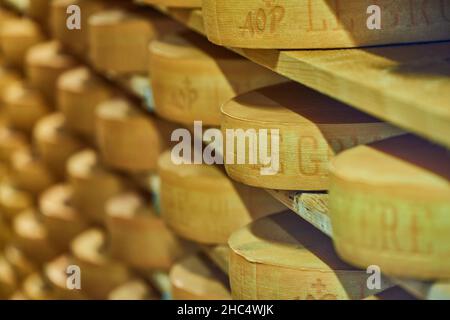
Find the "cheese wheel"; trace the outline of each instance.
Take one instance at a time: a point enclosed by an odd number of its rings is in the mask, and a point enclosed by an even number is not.
[[[68,131],[65,122],[65,117],[60,113],[54,113],[41,119],[36,125],[33,133],[35,145],[38,154],[53,173],[59,178],[65,177],[66,162],[74,153],[82,149],[83,145],[81,141]]]
[[[95,141],[95,113],[98,105],[112,97],[114,89],[102,80],[86,67],[79,67],[68,71],[61,75],[57,83],[58,108],[65,115],[67,127],[77,133],[91,141]]]
[[[222,273],[219,269],[202,256],[194,255],[184,259],[176,264],[171,270],[170,274],[170,278],[172,286],[172,295],[175,300],[231,300],[231,296],[226,275]]]
[[[96,117],[97,121],[97,141],[103,158],[107,164],[115,168],[130,171],[140,171],[155,170],[158,157],[162,151],[166,149],[168,138],[164,139],[168,134],[164,133],[170,131],[169,126],[164,123],[144,114],[131,102],[121,98],[118,98],[102,103],[98,108]]]
[[[421,279],[450,279],[450,219],[448,215],[450,211],[450,157],[447,150],[411,135],[404,135],[353,149],[343,153],[331,163],[330,216],[333,228],[336,249],[343,259],[358,266],[378,265],[384,274]]]
[[[12,171],[12,180],[18,188],[34,195],[38,195],[53,184],[55,183],[55,179],[52,174],[42,161],[36,155],[30,148],[24,148],[17,151],[12,155],[11,163]]]
[[[16,276],[19,281],[21,281],[31,274],[37,270],[37,266],[27,257],[25,255],[17,246],[10,244],[4,248],[4,257],[12,267]]]
[[[90,298],[97,299],[106,299],[111,291],[118,286],[127,282],[131,278],[131,274],[127,267],[121,262],[112,259],[106,252],[106,234],[99,229],[90,229],[75,238],[71,245],[71,250],[74,256],[74,264],[80,267],[82,271],[82,286],[83,290]]]
[[[230,256],[229,274],[233,299],[241,299],[281,300],[333,300],[362,299],[378,293],[392,285],[388,281],[382,281],[380,289],[369,289],[367,285],[369,274],[364,270],[358,270],[348,265],[338,258],[334,250],[330,239],[301,218],[291,212],[283,212],[256,221],[233,233],[230,238],[228,243],[231,249]]]
[[[110,251],[112,256],[132,267],[142,270],[154,269],[163,270],[168,270],[177,260],[188,252],[192,250],[191,246],[177,238],[165,225],[161,218],[157,217],[150,205],[140,194],[133,192],[126,192],[111,198],[106,205],[107,217],[106,223],[110,236]]]
[[[66,250],[69,248],[70,243],[78,234],[87,229],[88,225],[87,221],[82,216],[81,212],[74,207],[73,194],[73,188],[67,184],[59,184],[51,187],[42,194],[39,200],[39,207],[42,214],[42,219],[47,231],[49,238],[54,246]]]
[[[27,136],[22,133],[5,126],[0,125],[0,160],[6,163],[10,163],[12,155],[17,151],[29,147]]]
[[[50,4],[53,0],[32,0],[27,2],[26,13],[27,15],[36,20],[42,25],[46,27],[48,27],[44,24],[47,22],[48,17],[48,13],[50,9]]]
[[[433,1],[424,5],[406,0],[391,1],[387,0],[377,1],[375,7],[373,2],[356,0],[337,0],[333,1],[325,0],[285,0],[273,1],[247,0],[243,2],[238,2],[226,0],[204,0],[202,8],[206,32],[210,41],[225,46],[248,48],[278,48],[282,49],[331,48],[341,48],[443,40],[450,40],[450,8],[447,1]]]
[[[37,90],[30,87],[24,83],[18,83],[9,86],[4,92],[3,99],[5,104],[7,117],[11,126],[19,130],[27,133],[31,132],[36,122],[45,115],[48,114],[50,109],[43,95]]]
[[[0,183],[0,210],[3,217],[7,220],[11,220],[21,212],[32,207],[33,201],[32,196],[28,193],[20,190],[15,187],[7,182]]]
[[[88,19],[94,14],[102,11],[111,6],[111,1],[83,0],[53,0],[50,5],[50,29],[52,36],[77,55],[86,56],[88,49],[89,42],[88,33]],[[82,17],[80,23],[80,29],[75,28],[69,29],[67,26],[68,18],[67,9],[72,5],[79,6]]]
[[[26,56],[26,72],[30,85],[40,90],[45,96],[49,102],[54,103],[56,98],[56,86],[59,76],[66,71],[76,66],[77,63],[73,57],[63,52],[61,45],[55,41],[50,41],[33,46],[28,52]]]
[[[140,0],[144,3],[155,5],[159,5],[167,7],[191,8],[201,8],[202,4],[202,0]]]
[[[56,300],[57,298],[54,291],[48,282],[41,274],[36,272],[31,275],[25,279],[22,290],[24,295],[27,299],[34,300]]]
[[[140,279],[133,279],[114,289],[108,296],[108,300],[158,300],[158,296],[154,289],[149,286],[146,282]]]
[[[254,89],[285,81],[285,78],[227,50],[208,43],[203,37],[193,32],[182,32],[182,33],[167,35],[163,39],[153,41],[150,45],[150,69],[154,100],[156,111],[160,116],[172,121],[190,125],[195,121],[202,121],[206,125],[220,125],[221,119],[220,106],[224,103],[238,94]]]
[[[159,36],[161,32],[167,32],[172,29],[176,29],[176,24],[166,18],[155,13],[148,15],[143,15],[124,10],[115,9],[101,12],[94,15],[89,18],[89,55],[93,65],[96,69],[112,73],[124,74],[129,73],[146,73],[148,68],[148,57],[147,52],[149,42]]]
[[[70,271],[70,267],[74,265],[74,260],[71,256],[67,255],[63,255],[56,258],[48,263],[44,267],[44,273],[43,275],[45,279],[50,285],[55,296],[59,300],[85,300],[87,299],[80,289],[69,289],[68,284],[70,273],[67,272]],[[81,289],[82,287],[82,272],[81,274]]]
[[[4,257],[0,254],[0,299],[4,300],[8,298],[12,294],[13,294],[16,289],[18,285],[16,276],[12,267]]]
[[[343,150],[358,145],[401,134],[401,130],[309,89],[296,83],[290,82],[253,91],[234,98],[222,107],[223,118],[222,127],[226,147],[225,167],[230,177],[239,182],[258,187],[283,190],[327,190],[329,185],[328,162],[333,156]],[[272,160],[269,165],[265,164],[267,159]]]
[[[172,161],[171,152],[166,152],[159,158],[158,167],[161,183],[161,212],[165,221],[178,235],[197,242],[208,244],[224,244],[232,232],[255,219],[284,209],[283,205],[274,199],[263,190],[258,189],[232,182],[220,168],[215,166],[187,164],[177,165]]]
[[[27,256],[38,263],[41,264],[55,257],[59,253],[52,245],[48,235],[48,232],[41,219],[38,212],[33,209],[29,209],[20,213],[13,221],[13,229],[15,237],[15,243],[24,253]]]
[[[2,24],[0,32],[0,40],[1,50],[7,63],[15,67],[22,67],[25,62],[25,57],[28,50],[29,49],[38,43],[44,40],[44,36],[38,24],[29,19],[11,19],[4,22]]]
[[[67,162],[67,170],[68,178],[73,190],[72,198],[73,204],[88,220],[99,222],[103,222],[106,216],[105,207],[107,200],[122,191],[125,187],[127,183],[124,179],[113,172],[104,167],[95,151],[90,149],[85,149],[73,155]]]

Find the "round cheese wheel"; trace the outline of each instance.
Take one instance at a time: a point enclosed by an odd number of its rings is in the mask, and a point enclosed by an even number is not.
[[[22,250],[20,250],[16,245],[10,244],[5,247],[4,252],[4,257],[12,267],[16,276],[19,281],[21,281],[31,274],[37,270],[37,266],[27,257],[25,255]]]
[[[49,239],[48,232],[38,212],[33,209],[29,209],[20,213],[13,221],[13,229],[15,237],[15,243],[24,253],[28,257],[40,264],[44,263],[49,260],[55,257],[58,253]]]
[[[47,263],[44,267],[43,275],[45,279],[50,285],[55,296],[59,300],[85,300],[87,299],[80,289],[70,289],[68,286],[69,277],[71,274],[67,272],[70,271],[70,267],[74,265],[74,260],[71,256],[67,255],[62,255]],[[82,289],[82,272],[81,277],[80,283]]]
[[[30,87],[26,84],[17,82],[16,84],[9,86],[4,92],[3,99],[6,109],[6,115],[11,126],[19,130],[27,133],[31,132],[36,122],[41,118],[48,113],[50,109],[43,95],[37,90]]]
[[[106,234],[99,229],[90,229],[75,238],[71,245],[71,250],[74,256],[74,264],[80,267],[82,271],[82,286],[83,290],[90,298],[97,299],[106,299],[111,291],[115,288],[127,282],[131,278],[131,274],[127,267],[121,262],[114,260],[107,254],[106,241]]]
[[[378,265],[384,274],[402,277],[422,279],[450,279],[450,206],[450,157],[447,150],[411,135],[404,135],[352,149],[343,153],[331,162],[330,213],[336,249],[343,259],[358,266]]]
[[[253,91],[237,97],[222,106],[223,119],[222,126],[226,150],[224,162],[227,172],[231,178],[242,183],[258,187],[283,190],[327,190],[329,185],[328,163],[331,158],[342,150],[403,133],[400,129],[376,119],[298,84],[291,82]],[[270,164],[266,163],[269,158]]]
[[[171,7],[190,8],[199,8],[203,5],[201,0],[142,0],[143,4],[144,3],[155,5],[161,5],[167,7]]]
[[[34,195],[38,195],[53,184],[55,183],[55,179],[50,171],[46,166],[41,159],[40,160],[30,148],[24,148],[14,152],[11,159],[12,175],[12,180],[18,188]]]
[[[161,183],[161,209],[162,215],[167,224],[179,235],[194,241],[207,244],[222,244],[227,242],[229,236],[232,232],[253,220],[271,213],[278,212],[284,209],[283,205],[274,199],[264,190],[248,187],[231,181],[226,175],[221,168],[204,164],[200,165],[188,164],[176,165],[173,161],[171,152],[166,152],[159,158],[158,167]]]
[[[61,75],[57,83],[58,108],[65,115],[67,127],[77,133],[91,141],[95,141],[95,114],[97,106],[102,102],[112,97],[114,88],[107,84],[86,67],[79,67],[68,71]]]
[[[11,220],[21,212],[32,207],[33,202],[33,198],[29,193],[22,191],[18,189],[14,186],[7,182],[0,183],[0,210],[3,217],[7,220]]]
[[[22,133],[12,129],[9,127],[0,124],[0,161],[2,161],[9,164],[11,160],[12,155],[17,151],[29,147],[27,136]]]
[[[108,297],[108,300],[158,300],[158,295],[153,288],[152,288],[144,281],[140,279],[133,279],[123,284],[111,291]]]
[[[82,149],[83,145],[81,141],[68,131],[65,122],[65,117],[60,113],[54,113],[41,119],[36,125],[33,133],[35,145],[38,154],[53,173],[59,178],[65,177],[66,162],[74,153]]]
[[[26,13],[28,16],[36,20],[44,26],[47,27],[46,25],[48,18],[48,13],[50,9],[50,4],[53,0],[32,0],[27,2]]]
[[[4,257],[0,254],[0,299],[4,300],[14,293],[18,285],[16,276],[12,267]]]
[[[42,214],[42,219],[47,231],[49,238],[54,246],[66,250],[69,248],[70,243],[74,238],[88,227],[88,224],[80,212],[74,207],[73,194],[73,188],[67,184],[59,184],[51,187],[42,194],[39,200],[39,207]]]
[[[348,265],[338,258],[333,248],[331,240],[304,220],[291,212],[283,212],[256,221],[233,233],[230,238],[228,243],[231,249],[230,255],[229,274],[233,299],[281,300],[333,300],[362,299],[378,293],[391,285],[387,282],[382,282],[381,289],[369,289],[367,285],[369,274],[364,270],[357,270]]]
[[[44,36],[38,24],[29,19],[12,19],[2,22],[0,33],[0,40],[1,50],[7,63],[15,67],[22,67],[25,62],[25,57],[28,50],[29,49],[38,43],[44,40]]]
[[[55,41],[50,41],[33,46],[28,52],[26,56],[26,72],[30,85],[40,90],[45,96],[49,102],[54,103],[56,98],[56,86],[59,76],[66,71],[76,66],[77,63],[73,57],[63,52],[61,44]]]
[[[243,2],[224,0],[204,0],[202,8],[205,27],[209,40],[217,44],[234,47],[251,48],[291,48],[295,49],[318,48],[339,48],[443,40],[450,40],[450,20],[448,16],[449,9],[445,1],[436,1],[424,5],[406,0],[391,1],[383,0],[373,3],[357,0],[334,1],[324,0],[284,0],[272,1],[250,0]]]
[[[112,73],[124,74],[129,73],[147,73],[148,69],[148,56],[147,52],[149,42],[159,36],[161,32],[167,32],[176,27],[175,23],[162,16],[155,14],[147,15],[143,15],[124,10],[115,9],[103,11],[94,15],[89,18],[89,55],[93,65],[96,69]]]
[[[124,179],[113,172],[104,167],[95,151],[90,149],[85,149],[73,155],[67,162],[67,171],[69,182],[72,187],[73,193],[72,197],[73,205],[80,210],[87,219],[98,222],[103,222],[106,216],[105,205],[108,199],[122,191],[125,187],[127,183]]]
[[[193,255],[182,260],[172,267],[170,274],[170,278],[172,287],[172,295],[175,300],[230,300],[231,296],[228,284],[227,276],[221,272],[218,268],[202,256]]]
[[[202,121],[206,125],[220,125],[221,121],[220,106],[224,103],[238,94],[254,89],[285,81],[285,78],[227,50],[211,44],[201,36],[190,31],[166,36],[162,39],[153,41],[150,45],[150,67],[151,81],[156,111],[160,116],[172,121],[190,125],[195,121]]]
[[[109,7],[112,1],[82,0],[53,0],[50,5],[50,30],[53,37],[59,41],[74,53],[81,56],[85,56],[87,53],[89,41],[88,34],[88,19],[94,14],[102,11]],[[73,28],[69,29],[67,25],[69,14],[68,16],[67,9],[72,5],[79,6],[82,17],[80,23],[80,28]],[[74,22],[71,18],[68,22]]]
[[[141,195],[135,192],[125,192],[110,199],[106,205],[107,217],[106,223],[110,236],[110,251],[112,256],[119,260],[124,262],[133,267],[142,270],[154,269],[167,270],[181,257],[193,249],[189,245],[176,237],[165,225],[161,218],[157,217],[150,205]]]
[[[23,284],[23,289],[22,287],[23,294],[26,299],[35,300],[56,300],[57,298],[53,289],[50,284],[41,274],[36,272],[26,278]]]
[[[158,157],[163,150],[167,148],[167,143],[168,139],[164,139],[166,132],[170,131],[170,125],[149,116],[140,111],[133,103],[121,98],[105,101],[98,108],[96,117],[97,121],[97,141],[103,158],[107,164],[115,168],[130,171],[140,171],[155,170]]]

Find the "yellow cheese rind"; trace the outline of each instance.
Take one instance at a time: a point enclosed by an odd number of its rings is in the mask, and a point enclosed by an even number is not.
[[[220,125],[221,118],[220,109],[221,105],[238,94],[254,89],[285,81],[285,78],[227,50],[208,43],[205,39],[193,32],[184,32],[165,36],[161,39],[153,41],[150,45],[150,63],[149,67],[155,105],[155,111],[162,117],[175,122],[190,125],[195,121],[203,121],[204,125]]]
[[[294,300],[336,300],[361,299],[375,294],[392,285],[383,281],[381,289],[370,290],[367,286],[368,275],[365,270],[357,270],[340,260],[334,250],[330,239],[308,223],[291,212],[284,212],[260,219],[233,233],[228,242],[231,249],[230,257],[229,274],[233,299]]]
[[[328,164],[332,157],[343,150],[362,144],[401,134],[402,130],[367,115],[298,84],[290,82],[253,91],[236,97],[222,106],[223,121],[222,126],[225,149],[225,167],[229,176],[235,180],[252,186],[282,190],[327,190],[329,185]],[[276,161],[272,154],[272,142],[278,133],[279,139],[279,166],[273,174],[262,174],[262,169],[270,167],[261,160],[261,154],[272,156],[273,168]],[[253,131],[256,135],[253,149],[249,143],[249,139],[245,139],[245,148],[241,151],[239,142],[246,138],[242,132],[246,134]],[[245,164],[238,164],[238,155],[244,153]],[[262,143],[261,134],[268,136],[267,143]],[[234,138],[226,136],[230,129],[235,134]],[[252,163],[250,153],[258,160]],[[228,144],[234,147],[227,148]]]
[[[208,244],[224,244],[232,232],[255,219],[271,213],[282,211],[284,207],[270,196],[263,190],[253,188],[234,182],[228,178],[221,168],[204,164],[200,165],[188,164],[177,165],[172,162],[171,152],[166,152],[159,158],[158,169],[161,181],[161,212],[165,221],[178,235],[197,242]]]
[[[282,0],[270,1],[252,0],[240,1],[218,0],[203,0],[202,9],[206,32],[210,41],[217,44],[234,47],[251,48],[307,49],[312,48],[340,48],[446,40],[450,39],[450,7],[448,1],[432,1],[424,5],[420,2],[412,2],[408,0],[398,0],[393,2],[388,0],[382,0],[375,3],[369,1],[353,0]],[[380,16],[380,29],[369,28],[368,24],[374,15],[371,6],[375,4],[379,7]]]
[[[167,7],[191,8],[200,8],[202,5],[202,0],[142,0],[143,4],[144,3],[155,5],[161,5]]]
[[[450,220],[448,214],[450,210],[450,160],[448,151],[421,139],[410,135],[405,135],[353,149],[345,152],[332,161],[330,166],[331,174],[330,200],[330,217],[332,222],[336,249],[343,259],[358,266],[378,265],[385,274],[395,276],[422,279],[450,279]]]

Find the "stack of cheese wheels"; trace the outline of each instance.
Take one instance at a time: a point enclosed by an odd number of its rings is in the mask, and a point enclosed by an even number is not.
[[[165,225],[161,218],[157,217],[149,202],[144,199],[141,195],[135,192],[126,192],[115,197],[109,200],[106,207],[107,211],[107,227],[111,237],[110,250],[112,256],[117,259],[125,262],[130,266],[142,270],[154,269],[161,270],[167,270],[181,257],[191,250],[190,246],[183,241],[178,239]]]
[[[90,16],[103,10],[104,10],[111,5],[111,1],[85,0],[53,0],[50,5],[50,29],[52,36],[77,55],[85,55],[88,49],[88,21]],[[78,6],[82,15],[82,18],[80,22],[80,28],[67,28],[68,16],[67,9],[74,5]]]
[[[89,47],[90,59],[96,69],[107,72],[117,74],[142,73],[147,73],[148,65],[148,56],[147,52],[149,42],[157,37],[163,32],[179,29],[175,22],[155,13],[145,15],[118,9],[114,9],[101,12],[94,15],[89,18]]]
[[[98,154],[93,150],[89,149],[85,149],[73,155],[67,162],[67,172],[69,181],[73,189],[73,203],[85,216],[89,220],[102,223],[106,217],[105,208],[105,204],[108,199],[125,189],[127,182],[120,176],[104,167],[99,158]]]
[[[171,129],[170,125],[161,121],[146,115],[141,111],[130,101],[121,98],[117,98],[102,103],[98,108],[96,117],[97,119],[97,140],[102,156],[106,163],[112,167],[128,171],[142,171],[155,170],[156,168],[158,157],[167,147],[168,135]]]
[[[71,270],[70,266],[74,266],[74,260],[71,256],[67,255],[63,255],[56,258],[48,263],[44,267],[44,273],[43,275],[47,283],[49,283],[56,298],[60,300],[85,300],[86,298],[81,291],[82,285],[82,272],[80,275],[81,277],[77,280],[75,276],[73,281],[69,278],[72,272],[77,270]],[[75,282],[79,280],[80,288],[75,287],[78,283]]]
[[[112,97],[113,93],[113,88],[107,84],[86,67],[80,67],[68,71],[61,75],[57,83],[58,107],[65,116],[67,127],[77,133],[91,141],[95,141],[95,112],[98,105],[102,102]]]
[[[59,76],[66,71],[74,67],[77,63],[74,58],[64,53],[60,44],[55,41],[50,41],[33,46],[28,52],[26,56],[26,71],[29,82],[32,86],[40,90],[50,102],[54,103],[56,98],[56,84]]]
[[[195,121],[202,120],[205,125],[220,125],[221,116],[219,108],[222,104],[238,94],[254,89],[285,81],[283,77],[229,51],[209,43],[202,37],[191,31],[167,35],[160,40],[153,41],[150,46],[150,73],[156,111],[160,116],[169,120],[185,124],[191,124]]]
[[[31,148],[23,148],[13,153],[11,161],[12,180],[17,187],[34,195],[38,195],[53,184],[55,183],[55,179],[50,171],[43,162],[36,155]]]
[[[448,214],[450,210],[450,157],[447,150],[411,135],[404,135],[352,149],[343,153],[331,162],[330,212],[336,248],[341,257],[352,264],[362,267],[375,264],[379,266],[384,274],[422,279],[450,279],[450,218]]]
[[[7,63],[16,67],[22,67],[25,62],[25,57],[29,48],[44,40],[44,36],[38,24],[29,19],[11,19],[4,22],[0,31],[0,44],[2,53]]]
[[[13,268],[4,257],[5,256],[0,255],[0,299],[3,300],[9,298],[14,292],[17,288],[18,282],[14,272]]]
[[[171,270],[170,277],[172,288],[172,295],[175,300],[230,300],[231,296],[227,281],[229,281],[224,273],[223,273],[209,261],[202,256],[198,255],[193,255],[182,260],[175,265]]]
[[[56,300],[57,298],[53,289],[49,282],[43,277],[44,276],[37,272],[32,274],[26,278],[23,284],[22,293],[19,297],[19,299],[24,299],[22,298],[33,300]]]
[[[158,296],[154,289],[149,286],[146,282],[140,279],[133,279],[129,281],[111,291],[108,297],[109,300],[157,300]]]
[[[0,103],[4,103],[4,95],[9,87],[9,86],[14,84],[20,81],[20,75],[15,71],[9,68],[5,67],[0,64]]]
[[[388,0],[378,1],[375,7],[366,2],[358,0],[335,1],[323,0],[289,0],[273,1],[247,0],[238,4],[228,0],[204,0],[202,9],[206,30],[209,40],[217,44],[234,47],[253,48],[295,48],[299,49],[312,48],[340,48],[442,40],[450,39],[450,21],[447,17],[448,9],[443,1],[436,1],[423,8],[423,14],[421,18],[416,17],[416,12],[420,6],[411,4],[409,0],[399,0],[394,3]],[[416,19],[424,19],[422,23],[418,23]],[[382,24],[383,27],[377,27],[377,23]],[[433,24],[427,23],[434,20]]]
[[[43,95],[36,89],[32,88],[23,82],[18,82],[12,85],[11,85],[4,91],[3,98],[6,109],[6,115],[11,126],[19,130],[30,134],[34,126],[37,121],[49,112],[49,108]]]
[[[207,244],[225,244],[232,232],[253,220],[271,213],[282,211],[283,205],[274,199],[263,190],[249,187],[237,183],[233,183],[219,167],[207,165],[187,164],[178,165],[173,161],[171,152],[166,152],[159,158],[158,169],[161,181],[161,209],[164,220],[175,232],[181,236],[194,241]]]
[[[7,182],[0,183],[0,210],[5,220],[10,221],[15,217],[21,212],[32,207],[33,203],[32,195],[24,191],[18,189],[13,185]]]
[[[38,267],[27,257],[25,255],[18,247],[12,244],[10,244],[4,248],[4,257],[13,268],[16,276],[19,281],[23,281],[26,277],[33,273]]]
[[[21,149],[29,147],[27,136],[22,133],[5,126],[0,125],[0,160],[6,163],[10,163],[11,158],[15,151],[21,150]]]
[[[55,249],[49,238],[47,230],[38,212],[33,209],[29,209],[22,212],[13,220],[13,228],[16,246],[23,251],[25,255],[38,263],[43,263],[53,258],[58,254],[57,249]]]
[[[54,185],[43,193],[39,200],[39,205],[42,215],[44,224],[47,230],[50,241],[57,247],[65,250],[69,249],[70,243],[74,238],[88,227],[88,224],[79,211],[73,206],[73,190],[71,186],[67,184],[61,184],[59,185]]]
[[[168,7],[192,8],[200,8],[202,5],[202,0],[142,0],[142,2],[154,5],[160,5]]]
[[[258,187],[283,190],[327,190],[329,183],[328,165],[330,158],[344,149],[401,134],[401,130],[318,93],[298,84],[290,82],[253,91],[234,98],[222,106],[223,119],[222,129],[226,142],[225,168],[230,177],[239,182]]]
[[[45,117],[38,122],[34,128],[33,137],[38,154],[54,174],[59,178],[65,176],[66,162],[71,155],[82,149],[83,145],[82,142],[69,132],[65,124],[65,117],[60,113],[55,113]]]
[[[390,286],[388,282],[382,280],[381,289],[370,290],[367,285],[367,280],[370,275],[364,270],[359,271],[341,261],[334,252],[330,239],[308,223],[291,212],[283,212],[256,221],[233,233],[228,242],[231,250],[230,257],[229,274],[233,299],[292,300],[329,300],[362,299],[378,293]]]
[[[84,232],[74,239],[71,245],[71,249],[74,256],[74,264],[80,267],[82,271],[82,288],[88,297],[96,299],[106,299],[108,295],[113,289],[126,282],[131,279],[131,274],[127,267],[121,262],[112,259],[107,253],[106,234],[99,229],[91,229]]]

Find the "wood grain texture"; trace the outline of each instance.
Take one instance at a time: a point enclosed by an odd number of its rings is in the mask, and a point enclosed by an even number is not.
[[[381,9],[381,29],[370,30],[367,25],[368,17],[367,10],[374,2],[367,0],[273,0],[269,1],[257,0],[238,1],[222,0],[203,0],[202,7],[205,23],[205,29],[209,39],[216,44],[244,48],[314,49],[321,48],[341,48],[445,40],[450,40],[450,1],[446,0],[423,2],[419,1],[399,0],[395,1],[383,0],[375,2]]]

